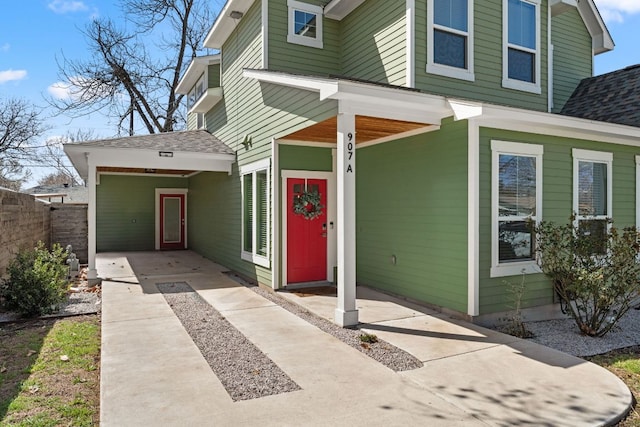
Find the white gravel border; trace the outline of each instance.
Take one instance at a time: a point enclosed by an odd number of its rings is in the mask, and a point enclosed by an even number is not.
[[[623,348],[640,345],[640,310],[632,308],[622,317],[614,328],[603,337],[591,337],[581,334],[574,320],[570,318],[557,320],[530,322],[525,322],[525,327],[535,335],[530,340],[538,343],[578,357],[592,356]]]

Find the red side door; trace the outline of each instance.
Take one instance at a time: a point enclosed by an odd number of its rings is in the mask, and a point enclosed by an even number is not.
[[[287,283],[294,283],[322,281],[327,280],[327,225],[326,221],[327,193],[327,181],[323,179],[307,179],[287,178],[287,185],[287,272]],[[296,197],[306,190],[311,192],[315,191],[319,193],[322,206],[322,213],[318,218],[308,219],[301,215],[294,213],[294,205]]]
[[[185,194],[160,194],[160,249],[168,250],[169,249],[185,249]]]

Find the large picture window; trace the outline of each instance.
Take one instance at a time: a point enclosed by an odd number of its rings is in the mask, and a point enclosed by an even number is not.
[[[241,167],[242,191],[242,259],[246,260],[265,267],[269,268],[269,196],[270,192],[269,179],[269,159]]]
[[[608,220],[612,217],[612,163],[613,157],[612,153],[574,149],[573,154],[573,191],[573,210],[576,216],[576,222],[579,232],[592,236],[597,239],[604,239],[609,224]]]
[[[289,15],[288,31],[287,42],[298,44],[318,48],[323,48],[323,12],[321,7],[294,0],[287,0]]]
[[[497,141],[492,141],[492,216],[493,220],[492,235],[492,261],[491,276],[495,277],[520,274],[523,270],[528,273],[537,271],[535,260],[535,240],[531,225],[540,222],[542,211],[542,161],[543,147],[539,145]]]
[[[503,86],[514,89],[528,91],[541,94],[540,81],[540,0],[503,0],[503,45]]]
[[[473,0],[433,0],[428,3],[428,45],[427,72],[473,81]]]

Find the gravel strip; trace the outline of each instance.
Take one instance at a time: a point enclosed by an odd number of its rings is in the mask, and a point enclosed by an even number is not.
[[[208,363],[234,401],[245,400],[300,390],[299,386],[270,359],[263,353],[185,282],[158,283],[157,286]]]
[[[614,328],[603,337],[589,337],[580,333],[574,319],[567,319],[532,322],[526,322],[525,325],[535,336],[530,340],[572,355],[581,357],[597,355],[617,349],[640,345],[640,309],[631,309],[622,317]]]
[[[310,312],[304,308],[282,297],[271,291],[255,286],[249,285],[242,283],[258,294],[271,301],[345,343],[357,349],[363,353],[389,368],[395,371],[405,371],[423,367],[423,363],[412,355],[407,352],[384,341],[379,339],[374,343],[363,343],[359,337],[364,333],[357,329],[351,329],[343,328],[325,319]]]
[[[95,314],[101,311],[101,301],[97,293],[91,292],[79,292],[69,294],[68,299],[62,303],[59,310],[51,314],[41,316],[41,318],[52,318],[65,317],[88,314]],[[0,312],[0,323],[25,320],[16,313],[10,312]]]

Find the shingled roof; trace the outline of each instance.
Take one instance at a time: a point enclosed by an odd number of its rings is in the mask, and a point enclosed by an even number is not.
[[[640,127],[640,65],[636,65],[606,74],[585,79],[580,83],[563,108],[560,114],[576,117],[613,123]]]
[[[124,149],[138,149],[161,150],[181,152],[191,152],[215,154],[234,154],[234,151],[213,135],[204,130],[190,130],[184,131],[161,133],[136,136],[130,136],[117,138],[96,140],[71,144],[68,145],[91,147],[96,147]]]

